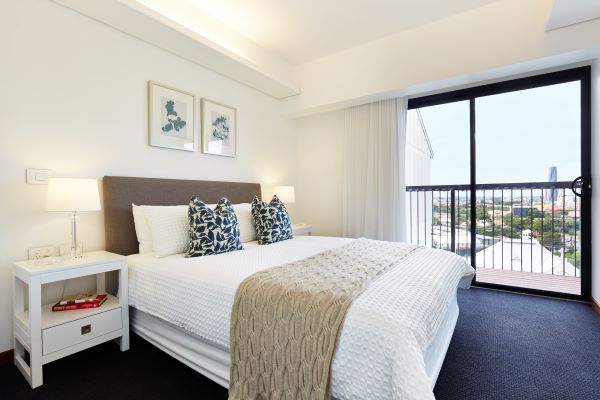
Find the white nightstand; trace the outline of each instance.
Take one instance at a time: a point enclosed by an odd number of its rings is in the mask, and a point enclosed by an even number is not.
[[[302,223],[297,223],[299,224],[293,224],[292,227],[292,231],[293,235],[298,236],[300,236],[304,235],[311,236],[312,234],[313,226]]]
[[[103,251],[84,253],[82,258],[58,258],[53,264],[47,259],[18,262],[13,265],[13,288],[14,362],[33,388],[43,385],[42,365],[106,341],[119,338],[121,351],[129,350],[128,281],[128,269],[126,257]],[[52,312],[51,308],[54,303],[46,305],[41,305],[41,289],[43,284],[92,275],[96,275],[97,292],[105,292],[105,272],[119,270],[119,297],[110,296],[102,306],[93,309]],[[29,308],[25,308],[25,297],[27,293]],[[29,363],[27,363],[26,351],[29,355]]]

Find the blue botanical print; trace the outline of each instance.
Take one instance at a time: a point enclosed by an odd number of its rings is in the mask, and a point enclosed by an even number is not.
[[[165,107],[167,114],[167,122],[162,128],[162,132],[168,133],[173,131],[178,132],[182,130],[186,125],[186,121],[179,117],[177,113],[174,108],[176,103],[172,100],[168,100],[165,105]]]
[[[229,137],[230,131],[229,123],[228,122],[228,118],[224,115],[219,115],[213,120],[212,125],[212,134],[214,138],[221,140],[225,140]]]

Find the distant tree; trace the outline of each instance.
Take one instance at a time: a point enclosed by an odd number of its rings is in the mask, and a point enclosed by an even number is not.
[[[574,250],[570,250],[570,251],[565,252],[565,259],[570,263],[578,268],[582,267],[581,266],[581,255],[579,251]]]

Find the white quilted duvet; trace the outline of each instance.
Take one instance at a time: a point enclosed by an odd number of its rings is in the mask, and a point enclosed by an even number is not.
[[[468,287],[474,271],[460,258],[452,253],[419,247],[398,266],[377,280],[354,301],[348,312],[333,363],[332,374],[332,396],[338,399],[434,399],[425,368],[423,357],[436,334],[447,308],[455,293],[457,286]],[[229,345],[230,315],[236,289],[243,279],[260,270],[292,262],[347,243],[353,239],[301,236],[293,239],[261,247],[254,242],[244,244],[245,250],[211,256],[188,258],[178,255],[157,259],[151,254],[129,255],[129,293],[131,306],[177,325],[226,350]]]

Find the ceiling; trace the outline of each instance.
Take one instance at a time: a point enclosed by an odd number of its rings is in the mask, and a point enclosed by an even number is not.
[[[561,30],[557,28],[599,17],[599,0],[217,0],[52,0],[80,13],[278,99],[296,96],[303,99],[298,106],[306,108],[311,96],[318,99],[324,86],[337,79],[365,80],[351,76],[362,73],[367,64],[378,75],[381,70],[390,70],[388,64],[401,68],[408,60],[397,55],[415,52],[415,43],[424,38],[425,46],[436,47],[431,57],[442,57],[455,49],[460,50],[463,43],[484,46],[488,43],[477,35],[477,29],[492,39],[504,37],[506,24],[519,29],[529,41],[533,49],[545,48],[549,40],[564,36],[560,32],[568,32],[567,39],[576,50],[582,40],[572,40],[574,31],[586,32],[579,38],[589,44],[596,44],[598,22]],[[548,28],[560,31],[547,34],[539,27],[550,15]],[[463,38],[458,41],[446,38],[445,31],[451,36]],[[359,70],[351,67],[358,62],[365,63]],[[330,56],[305,66],[300,65],[326,56]],[[391,74],[393,85],[403,87]],[[336,84],[332,84],[333,93],[339,91]],[[418,76],[419,68],[411,73]]]
[[[199,9],[238,33],[282,58],[292,65],[296,65],[399,32],[497,1],[492,0],[312,0],[180,0],[178,2],[190,2]],[[169,0],[152,0],[156,2],[169,2]]]
[[[547,30],[553,30],[590,20],[600,17],[600,0],[554,0],[553,8],[548,21]]]

